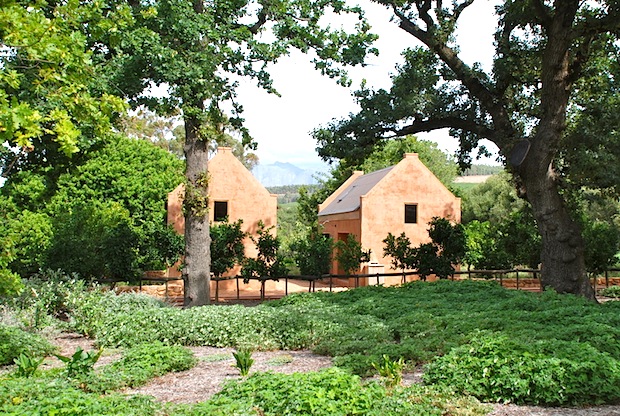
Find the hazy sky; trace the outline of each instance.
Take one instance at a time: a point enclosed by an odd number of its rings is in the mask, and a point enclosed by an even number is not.
[[[350,89],[339,86],[332,80],[319,74],[310,63],[310,58],[296,52],[281,60],[270,68],[275,87],[282,97],[268,94],[246,81],[242,82],[238,97],[245,110],[246,125],[258,144],[258,153],[261,163],[288,162],[304,168],[313,168],[322,164],[315,150],[316,142],[310,135],[311,130],[336,118],[341,118],[358,109],[350,93],[357,88],[363,78],[370,87],[390,88],[390,74],[394,73],[396,64],[402,62],[401,52],[407,47],[416,45],[416,40],[397,26],[397,22],[390,22],[391,13],[382,6],[360,0],[373,27],[373,32],[380,36],[376,44],[380,52],[379,57],[369,57],[366,68],[354,68],[349,71],[354,83]],[[477,0],[463,13],[457,34],[461,50],[461,57],[467,63],[481,62],[486,69],[490,68],[493,51],[493,34],[496,22],[493,12],[494,1]],[[458,144],[444,130],[426,134],[418,134],[419,138],[437,141],[441,149],[453,154]],[[480,163],[490,163],[486,160]]]

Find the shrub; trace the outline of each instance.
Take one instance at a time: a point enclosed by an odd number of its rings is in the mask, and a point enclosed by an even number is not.
[[[99,359],[102,353],[102,349],[95,351],[85,351],[79,346],[71,356],[65,356],[56,354],[56,357],[60,360],[65,363],[65,370],[68,377],[73,379],[82,378],[86,376],[92,372],[95,364]]]
[[[605,288],[600,291],[600,295],[608,297],[616,298],[620,298],[620,286],[612,286]]]
[[[178,416],[221,415],[263,415],[267,416],[286,415],[335,415],[398,416],[419,415],[438,416],[447,414],[460,415],[484,415],[490,410],[472,398],[455,397],[452,391],[416,386],[405,388],[397,387],[388,394],[385,388],[375,382],[363,383],[360,378],[335,368],[330,368],[316,373],[294,374],[255,373],[240,382],[233,381],[227,384],[222,391],[209,401],[192,406],[175,406],[171,412]]]
[[[22,353],[34,357],[39,357],[47,355],[54,351],[55,348],[45,339],[38,335],[23,331],[21,329],[0,324],[0,365],[12,364]]]
[[[136,396],[128,397],[124,395],[116,394],[102,396],[98,394],[88,393],[75,388],[67,381],[53,378],[36,380],[23,378],[5,379],[0,384],[0,414],[10,416],[33,415],[73,415],[88,416],[113,415],[154,416],[161,407],[153,398],[144,396]]]
[[[489,401],[558,405],[612,402],[620,399],[620,391],[616,388],[620,383],[620,362],[606,353],[602,353],[587,344],[570,341],[551,341],[524,342],[499,334],[491,334],[481,332],[472,338],[469,343],[454,349],[448,355],[438,358],[427,366],[424,378],[425,383],[447,385],[462,394],[470,394],[482,400]]]
[[[143,344],[126,350],[120,360],[105,366],[98,371],[81,381],[86,391],[103,393],[130,387],[139,387],[151,379],[172,372],[184,371],[193,367],[197,361],[192,352],[186,348],[179,346],[169,346],[156,342],[151,344]]]

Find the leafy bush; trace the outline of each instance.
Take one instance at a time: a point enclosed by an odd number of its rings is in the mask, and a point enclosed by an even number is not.
[[[12,364],[22,353],[34,357],[39,357],[47,355],[54,351],[54,347],[45,339],[40,336],[21,330],[21,329],[0,324],[0,365]]]
[[[135,396],[129,397],[119,394],[102,396],[98,394],[87,393],[74,387],[66,380],[53,378],[36,380],[23,378],[4,379],[0,385],[0,414],[11,416],[34,415],[72,415],[89,416],[112,415],[154,416],[161,407],[153,398],[144,396]]]
[[[615,298],[620,298],[620,286],[611,286],[601,290],[600,293],[603,296]]]
[[[396,388],[388,394],[385,388],[375,382],[363,383],[359,377],[335,368],[331,368],[316,373],[294,374],[255,373],[241,382],[231,381],[212,400],[193,406],[180,406],[174,409],[175,415],[229,415],[233,414],[274,416],[279,415],[365,415],[373,416],[388,415],[428,415],[459,414],[480,415],[485,414],[487,409],[479,404],[476,400],[457,398],[450,394],[418,386],[410,388]]]
[[[192,352],[186,348],[179,346],[167,346],[157,342],[152,344],[143,344],[126,350],[120,360],[105,366],[99,371],[82,380],[85,390],[95,392],[109,392],[123,388],[141,386],[151,379],[168,373],[187,370],[193,367],[197,361]]]
[[[620,361],[600,352],[586,343],[546,340],[533,343],[510,338],[504,335],[480,333],[467,344],[454,349],[449,354],[438,358],[427,366],[424,376],[425,383],[446,385],[463,394],[470,394],[484,401],[510,402],[555,405],[612,402],[620,399]]]
[[[392,360],[387,354],[383,354],[381,362],[373,362],[372,365],[378,373],[381,376],[386,387],[391,388],[401,384],[402,380],[402,375],[405,364],[402,357],[397,360]]]

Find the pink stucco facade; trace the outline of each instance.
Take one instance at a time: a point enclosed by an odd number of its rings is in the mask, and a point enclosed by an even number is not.
[[[383,241],[390,232],[396,236],[404,232],[414,246],[431,241],[428,235],[428,224],[434,216],[447,218],[455,223],[461,220],[461,201],[450,192],[419,159],[417,154],[406,154],[402,161],[393,167],[365,175],[361,172],[356,172],[319,207],[319,222],[324,226],[324,232],[329,234],[336,241],[346,238],[346,234],[353,234],[365,249],[371,249],[371,261],[380,264],[386,272],[400,272],[391,268],[391,258],[383,256]],[[416,211],[415,223],[411,223],[411,214],[405,222],[405,206]],[[332,273],[338,272],[338,264],[334,261]]]
[[[243,220],[242,231],[255,236],[258,228],[258,223],[262,220],[266,227],[275,227],[277,223],[277,195],[270,194],[251,173],[233,154],[230,147],[219,147],[216,155],[210,159],[207,167],[209,178],[209,217],[210,223],[217,223],[215,215],[226,213],[230,222],[236,222],[239,218]],[[181,184],[168,195],[168,224],[172,225],[177,232],[184,234],[184,219],[182,207],[185,186]],[[245,247],[245,256],[250,257],[255,257],[258,249],[248,236],[244,241]],[[169,276],[180,276],[180,272],[175,268],[168,271]],[[227,273],[228,276],[233,276],[239,273],[239,266]]]

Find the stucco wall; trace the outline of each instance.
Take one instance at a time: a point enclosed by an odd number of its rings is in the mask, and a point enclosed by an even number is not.
[[[410,240],[414,247],[430,241],[428,234],[428,224],[434,216],[447,218],[454,222],[460,222],[461,210],[460,199],[455,197],[418,158],[418,154],[407,154],[399,164],[362,199],[361,208],[361,242],[363,247],[372,249],[371,260],[385,265],[387,271],[400,271],[391,269],[391,259],[383,256],[384,240],[389,232],[397,236],[404,232]],[[417,224],[405,224],[405,204],[417,204]]]
[[[252,235],[256,234],[259,221],[263,221],[266,227],[277,226],[277,195],[270,194],[233,154],[231,149],[227,147],[219,147],[217,154],[208,162],[209,184],[209,219],[213,224],[215,201],[228,202],[228,216],[231,223],[239,219],[243,220],[242,230]],[[182,212],[182,199],[185,191],[182,184],[168,195],[168,221],[180,234],[184,234],[184,218]],[[250,238],[245,238],[245,256],[254,257],[257,253],[257,248]],[[238,267],[226,274],[232,276],[239,273]],[[170,270],[169,275],[174,276],[179,276],[181,272]]]
[[[366,194],[362,196],[359,210],[353,212],[319,216],[319,221],[324,227],[325,232],[330,234],[336,242],[340,233],[353,233],[364,249],[371,249],[371,261],[383,264],[386,272],[399,271],[391,269],[391,259],[383,257],[384,241],[389,232],[397,236],[404,232],[409,238],[414,247],[430,241],[428,234],[428,224],[433,217],[445,217],[454,222],[460,222],[461,214],[461,201],[450,192],[419,159],[417,154],[407,154],[402,161],[398,164]],[[405,224],[405,204],[417,204],[417,224]],[[324,208],[340,194],[346,187],[342,186],[324,203],[320,205],[320,209]],[[335,260],[332,266],[332,272],[337,271]],[[354,179],[361,175],[357,171]],[[348,180],[347,185],[353,182]]]

